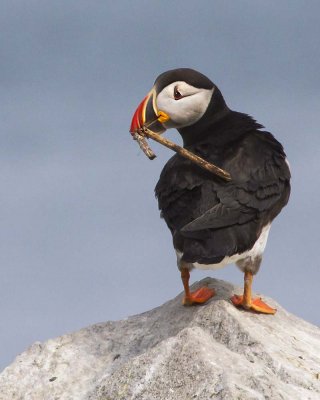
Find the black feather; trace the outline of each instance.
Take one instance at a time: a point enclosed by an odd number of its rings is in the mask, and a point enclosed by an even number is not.
[[[261,131],[262,126],[247,115],[228,110],[220,115],[220,119],[210,120],[210,109],[207,118],[203,117],[201,122],[180,131],[186,148],[229,172],[232,178],[231,182],[225,182],[178,155],[173,156],[164,167],[155,190],[161,212],[174,238],[175,247],[183,253],[183,260],[190,262],[199,262],[204,264],[217,263],[225,257],[251,249],[260,234],[263,227],[274,219],[288,202],[290,191],[290,173],[282,145],[270,133]],[[223,101],[222,95],[219,101]]]

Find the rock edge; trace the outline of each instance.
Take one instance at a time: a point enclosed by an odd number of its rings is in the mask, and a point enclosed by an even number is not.
[[[155,309],[124,320],[97,324],[43,343],[35,343],[0,374],[0,400],[177,400],[241,399],[246,400],[268,399],[313,400],[320,399],[320,329],[288,313],[271,299],[266,299],[268,303],[279,310],[275,316],[256,314],[236,309],[228,300],[234,292],[240,293],[240,289],[224,281],[207,278],[192,286],[207,285],[216,289],[217,295],[205,305],[185,308],[181,304],[182,294]]]

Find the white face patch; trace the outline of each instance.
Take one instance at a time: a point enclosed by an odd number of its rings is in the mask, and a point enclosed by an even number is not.
[[[163,111],[169,116],[170,120],[163,125],[167,128],[180,128],[192,125],[198,121],[203,116],[207,109],[211,99],[214,89],[203,89],[194,87],[183,81],[178,81],[172,83],[164,88],[157,96],[156,103],[157,111]],[[181,98],[175,100],[175,90],[179,92]]]

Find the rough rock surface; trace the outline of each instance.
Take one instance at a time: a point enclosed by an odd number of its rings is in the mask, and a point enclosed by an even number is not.
[[[320,329],[288,313],[271,300],[266,300],[278,309],[276,316],[260,315],[238,310],[228,300],[231,294],[240,290],[225,282],[207,278],[200,283],[216,288],[217,296],[203,306],[185,308],[181,304],[182,295],[153,310],[121,321],[100,323],[43,343],[35,343],[25,352],[17,357],[13,364],[6,368],[0,376],[0,400],[186,400],[235,399],[252,400],[265,399],[320,400]]]

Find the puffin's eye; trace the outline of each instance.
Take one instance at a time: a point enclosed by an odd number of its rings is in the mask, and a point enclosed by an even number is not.
[[[177,100],[181,99],[183,97],[182,95],[179,91],[177,86],[175,86],[174,91],[174,99]]]

